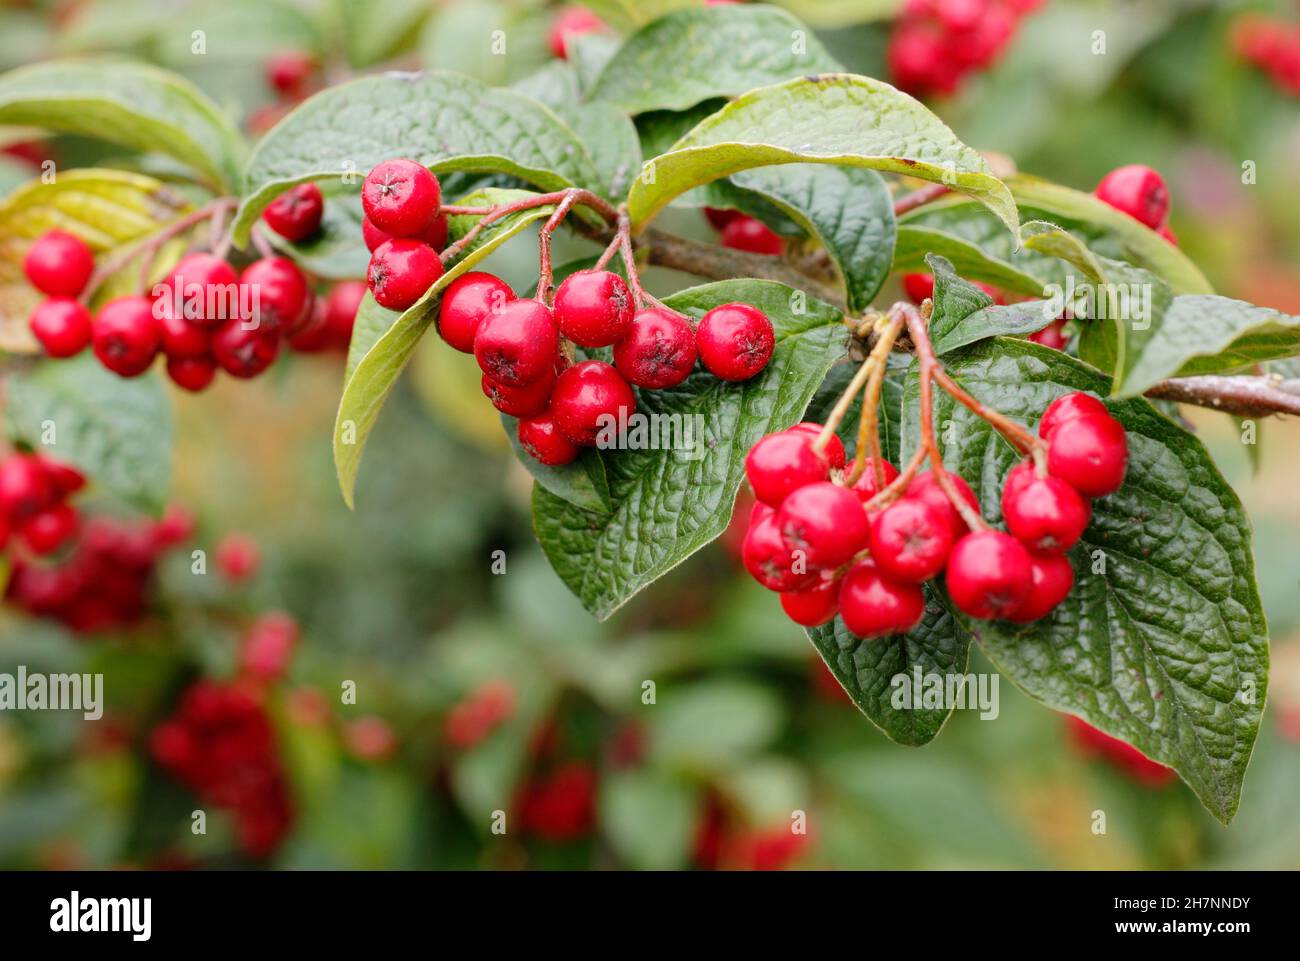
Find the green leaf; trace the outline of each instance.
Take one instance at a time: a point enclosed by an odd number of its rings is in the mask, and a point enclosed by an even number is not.
[[[602,781],[599,809],[602,832],[620,858],[636,870],[678,870],[686,866],[692,847],[699,803],[696,793],[684,783],[658,772],[644,770],[615,773]]]
[[[905,0],[778,0],[781,6],[786,7],[802,20],[812,26],[821,29],[835,29],[893,18],[902,10]]]
[[[288,51],[320,54],[325,46],[320,27],[306,12],[287,0],[206,0],[187,9],[180,16],[175,9],[167,10],[168,16],[155,18],[155,37],[152,48],[158,60],[175,70],[193,69],[197,61],[205,65],[217,64],[230,71],[232,63],[256,64],[260,74],[261,64],[270,56]],[[203,55],[195,56],[195,31],[203,31]],[[378,22],[389,18],[371,17]]]
[[[162,511],[170,489],[173,425],[169,403],[159,378],[152,373],[126,380],[106,370],[88,353],[70,360],[47,362],[5,378],[7,427],[13,438],[82,470],[94,486],[119,502],[157,514]]]
[[[564,118],[591,155],[597,179],[595,192],[616,203],[625,196],[633,178],[640,169],[643,157],[636,128],[628,117],[612,105],[598,102],[557,108],[557,112]]]
[[[549,216],[554,207],[542,206],[519,212],[492,224],[453,262],[417,303],[401,314],[382,309],[367,293],[358,314],[349,351],[348,367],[334,431],[334,459],[344,501],[352,508],[357,475],[367,439],[391,390],[437,311],[441,291],[498,247],[536,221]],[[461,199],[464,206],[495,205],[517,199],[528,192],[493,189],[482,190]],[[464,236],[478,218],[459,216],[449,218],[449,236],[453,241]]]
[[[945,679],[965,673],[969,652],[969,636],[956,623],[933,587],[926,585],[926,613],[920,625],[910,633],[865,641],[850,632],[839,616],[829,625],[807,630],[809,639],[854,703],[884,734],[897,743],[914,746],[924,745],[936,737],[952,712],[953,702],[934,707],[916,706],[902,695],[912,693],[917,670],[924,686],[931,675]]]
[[[781,700],[769,689],[750,681],[720,679],[701,681],[661,691],[648,723],[649,752],[658,766],[699,774],[715,775],[718,768],[734,767],[767,746],[779,732],[785,719]]]
[[[28,125],[114,142],[137,150],[158,152],[176,159],[204,175],[213,185],[238,190],[245,146],[237,129],[215,104],[182,78],[152,66],[124,61],[89,59],[52,61],[21,68],[0,77],[0,124]]]
[[[1048,707],[1078,715],[1177,771],[1211,812],[1226,824],[1234,815],[1265,700],[1268,657],[1267,627],[1256,584],[1249,521],[1234,490],[1224,480],[1200,441],[1139,398],[1106,404],[1128,432],[1130,459],[1127,480],[1117,493],[1094,501],[1091,525],[1070,555],[1077,581],[1071,595],[1047,618],[1026,626],[958,618],[1008,679]],[[981,402],[1031,426],[1054,398],[1075,390],[1106,396],[1110,381],[1080,361],[1026,341],[1001,339],[977,344],[947,358],[948,371]],[[982,421],[941,392],[935,406],[936,422],[953,421],[953,429],[942,432],[944,459],[977,491],[986,519],[998,520],[1001,479],[1020,457]],[[919,433],[914,414],[904,430],[908,449],[916,447]],[[907,411],[916,407],[917,381],[909,379]]]
[[[973,205],[966,204],[959,208],[944,208],[945,215],[950,211],[979,211],[979,218],[963,217],[960,222],[964,225],[979,225],[995,236],[964,236],[948,228],[959,222],[950,215],[942,219],[935,210],[927,220],[904,219],[899,222],[893,268],[897,272],[926,272],[925,257],[932,253],[943,257],[952,263],[962,276],[988,283],[1002,290],[1036,296],[1041,295],[1044,284],[1055,278],[1050,272],[1058,272],[1058,266],[1034,253],[1027,257],[1025,250],[1013,255],[1014,239],[998,220]]]
[[[601,452],[593,449],[584,450],[578,459],[566,465],[550,466],[540,463],[523,449],[518,438],[516,418],[501,414],[501,420],[516,457],[542,487],[558,497],[584,510],[608,514],[612,508],[606,472]]]
[[[1041,330],[1059,316],[1051,301],[1031,300],[1008,305],[989,305],[960,317],[950,314],[950,322],[946,324],[941,335],[936,333],[933,339],[936,354],[944,354],[981,340],[1004,335],[1025,335]]]
[[[370,254],[365,246],[361,226],[364,215],[360,199],[359,184],[348,185],[338,181],[329,181],[320,185],[325,201],[320,230],[300,243],[289,242],[274,231],[267,231],[266,235],[270,242],[316,276],[332,280],[365,278]]]
[[[394,55],[417,29],[431,8],[427,0],[386,0],[381,10],[377,10],[372,0],[336,0],[341,20],[341,32],[349,63],[356,67],[370,66]]]
[[[234,224],[236,243],[245,244],[252,225],[268,204],[289,187],[311,180],[362,176],[380,161],[406,155],[436,171],[503,172],[549,191],[574,186],[600,188],[591,157],[568,126],[548,108],[515,91],[491,88],[480,82],[458,74],[431,70],[425,73],[370,76],[332,87],[310,98],[267,133],[254,152],[247,171],[247,192]]]
[[[880,175],[867,168],[806,164],[788,164],[741,172],[732,178],[737,186],[766,198],[818,240],[827,251],[845,283],[848,312],[860,315],[870,304],[891,270],[895,225],[892,196]]]
[[[846,334],[836,310],[810,298],[798,314],[803,295],[779,283],[736,279],[689,289],[666,299],[670,307],[698,316],[717,305],[739,301],[755,305],[772,319],[778,341],[771,362],[758,376],[742,384],[727,384],[700,370],[676,388],[639,394],[639,413],[678,416],[681,427],[702,424],[693,450],[636,449],[615,451],[605,458],[614,512],[604,516],[577,508],[538,485],[533,492],[533,526],[551,564],[587,609],[603,620],[638,592],[715,538],[726,528],[742,476],[744,454],[761,436],[797,423],[832,362],[845,351]]]
[[[668,152],[647,162],[628,196],[629,211],[635,228],[642,227],[673,199],[692,187],[754,167],[802,161],[866,167],[943,183],[984,203],[1014,231],[1019,224],[1015,204],[1005,185],[991,174],[980,153],[961,143],[949,129],[919,102],[883,82],[849,74],[824,74],[757,89],[745,94],[699,124]]]
[[[843,70],[803,24],[780,8],[756,4],[695,7],[671,13],[645,26],[630,37],[604,67],[591,93],[592,99],[609,101],[630,114],[662,109],[683,110],[711,97],[728,97],[798,76]]]

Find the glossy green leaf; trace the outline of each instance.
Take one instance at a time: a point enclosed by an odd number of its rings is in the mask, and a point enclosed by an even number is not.
[[[639,870],[678,870],[686,867],[692,848],[700,804],[697,792],[682,781],[652,770],[635,770],[615,773],[602,781],[599,811],[602,833],[616,853],[630,866]]]
[[[602,452],[593,449],[584,450],[577,460],[565,465],[553,466],[542,464],[525,451],[518,439],[516,418],[501,414],[501,421],[516,457],[542,487],[551,493],[584,510],[599,513],[609,513],[611,509],[610,493]]]

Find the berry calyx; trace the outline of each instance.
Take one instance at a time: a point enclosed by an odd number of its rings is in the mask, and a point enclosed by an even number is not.
[[[767,589],[784,593],[814,586],[820,576],[818,570],[807,563],[807,558],[794,553],[786,546],[776,523],[774,513],[754,518],[742,544],[742,562],[750,575]]]
[[[1031,585],[1028,595],[1015,610],[1005,615],[1006,619],[1015,623],[1026,623],[1038,620],[1045,616],[1061,603],[1072,589],[1074,581],[1074,571],[1067,557],[1059,553],[1031,553]]]
[[[554,299],[554,316],[561,333],[579,346],[592,348],[612,345],[623,337],[632,323],[635,307],[631,293],[622,278],[610,271],[583,270],[570,275],[559,286]]]
[[[67,297],[51,297],[39,305],[29,319],[30,329],[48,356],[56,358],[65,358],[77,355],[90,343],[92,335],[92,323],[89,311],[77,300]]]
[[[788,496],[777,511],[775,522],[787,547],[792,551],[802,551],[810,567],[835,568],[849,561],[866,543],[869,524],[861,502],[853,492],[830,482],[819,482],[800,487]]]
[[[576,36],[605,31],[607,27],[603,20],[590,10],[582,7],[569,7],[560,11],[553,19],[547,34],[548,48],[556,59],[567,59],[569,38]]]
[[[501,384],[485,374],[481,381],[481,388],[484,394],[498,411],[514,417],[528,417],[538,414],[547,408],[555,381],[553,377],[544,377],[532,383],[516,386]]]
[[[1127,437],[1124,428],[1108,415],[1075,418],[1056,427],[1050,436],[1047,463],[1049,473],[1067,483],[1083,496],[1093,498],[1105,496],[1117,490],[1123,483],[1127,464]]]
[[[31,245],[23,259],[23,269],[28,279],[37,290],[49,296],[76,298],[83,292],[93,272],[94,266],[93,254],[87,244],[74,234],[57,229],[46,232]]]
[[[211,342],[211,355],[218,365],[230,375],[240,379],[250,379],[264,372],[276,360],[280,345],[280,337],[277,331],[258,328],[246,328],[238,319],[227,322],[213,334]]]
[[[68,503],[57,503],[43,510],[26,520],[18,527],[17,534],[31,552],[39,556],[44,556],[52,553],[70,541],[76,534],[80,526],[80,518],[78,512]]]
[[[591,360],[574,365],[559,375],[552,394],[550,410],[562,434],[573,443],[582,446],[593,446],[607,438],[612,439],[635,411],[636,402],[633,390],[613,366],[601,361]]]
[[[924,500],[903,498],[897,501],[875,516],[870,523],[868,542],[872,557],[881,572],[893,580],[916,583],[930,579],[942,570],[954,541],[953,529],[946,514]]]
[[[1028,596],[1032,585],[1032,561],[1029,553],[1019,541],[1006,533],[994,530],[982,530],[967,534],[956,542],[949,556],[946,574],[946,585],[953,603],[966,614],[981,619],[1002,618],[1016,611]]]
[[[863,473],[854,483],[851,488],[864,503],[870,500],[884,488],[878,486],[873,458],[868,457],[865,461],[865,468]],[[899,472],[889,461],[881,461],[881,467],[886,486],[898,478]]]
[[[293,331],[310,316],[312,295],[306,279],[293,261],[283,257],[267,257],[255,261],[245,268],[240,277],[240,284],[247,292],[249,312],[244,321],[270,331]]]
[[[217,367],[217,362],[208,355],[198,357],[169,357],[166,364],[167,375],[178,387],[191,392],[199,392],[207,388],[215,378]]]
[[[279,196],[267,207],[262,216],[270,228],[291,242],[299,242],[311,236],[320,228],[324,209],[324,198],[316,183],[304,183],[294,187]]]
[[[1152,229],[1159,229],[1167,219],[1170,205],[1168,188],[1160,174],[1149,166],[1134,164],[1117,168],[1106,175],[1097,186],[1095,194],[1099,200],[1133,217]]]
[[[521,445],[529,455],[541,463],[550,466],[560,466],[571,462],[577,458],[581,450],[579,446],[568,440],[560,430],[551,411],[546,410],[532,416],[520,418],[517,427],[517,435]]]
[[[915,629],[924,615],[925,605],[922,589],[918,585],[895,582],[885,577],[870,559],[862,559],[853,565],[844,577],[839,594],[840,616],[848,630],[859,637],[867,639],[907,633]]]
[[[932,471],[926,471],[916,476],[907,487],[904,498],[924,501],[947,518],[955,541],[967,533],[968,529],[965,521],[939,485]],[[947,475],[958,494],[971,508],[978,515],[979,503],[973,491],[960,475],[948,471]]]
[[[155,289],[162,302],[158,307],[163,314],[173,314],[200,326],[212,328],[240,315],[241,291],[235,269],[224,260],[208,253],[194,253],[181,258],[164,284]]]
[[[418,237],[431,227],[438,214],[441,201],[441,188],[435,175],[424,166],[410,159],[400,158],[383,162],[375,166],[366,177],[362,186],[362,201],[365,215],[373,225],[393,237],[408,238]]]
[[[696,330],[697,348],[700,360],[709,371],[724,381],[739,382],[751,378],[765,368],[771,357],[775,346],[775,333],[771,322],[763,312],[747,304],[731,303],[713,308],[704,315]]]
[[[721,228],[720,241],[723,247],[754,253],[768,255],[779,255],[783,252],[784,244],[782,238],[758,219],[744,215],[740,215],[733,218]]]
[[[828,458],[817,454],[812,447],[816,437],[808,432],[793,429],[766,436],[755,443],[746,456],[745,469],[749,483],[759,501],[777,509],[790,494],[801,487],[829,479],[830,466]]]
[[[1039,436],[1046,440],[1050,440],[1052,432],[1063,423],[1084,416],[1095,416],[1110,417],[1109,412],[1103,403],[1091,395],[1080,392],[1074,392],[1057,398],[1048,405],[1038,425]]]
[[[443,274],[443,266],[437,252],[419,240],[396,238],[383,244],[372,254],[367,273],[367,285],[378,303],[387,309],[403,311],[415,304]]]
[[[106,368],[124,377],[133,377],[144,373],[151,365],[161,346],[162,333],[159,321],[155,318],[151,301],[141,296],[125,296],[113,300],[104,305],[93,322],[92,343],[95,355]]]
[[[787,616],[796,623],[806,627],[815,627],[828,623],[834,619],[839,609],[839,595],[841,584],[838,579],[824,578],[813,586],[802,590],[788,592],[780,594],[780,603]]]
[[[1003,490],[1002,509],[1004,519],[1011,534],[1033,552],[1065,552],[1078,541],[1090,519],[1091,507],[1070,484],[1054,476],[1038,477],[1032,464],[1026,460],[1013,469]]]
[[[659,308],[650,308],[636,313],[624,336],[612,347],[615,366],[624,377],[636,386],[649,389],[664,389],[681,383],[694,369],[697,357],[695,333],[688,322],[678,314]]]
[[[514,300],[515,296],[509,285],[499,278],[486,272],[468,272],[453,280],[443,292],[440,302],[437,329],[441,337],[453,348],[464,353],[473,353],[475,337],[482,322],[490,314],[498,312],[508,303]]]
[[[474,353],[481,370],[498,383],[515,386],[536,382],[552,373],[559,344],[559,333],[550,310],[538,301],[527,299],[510,301],[498,311],[487,314],[480,322],[474,340]]]

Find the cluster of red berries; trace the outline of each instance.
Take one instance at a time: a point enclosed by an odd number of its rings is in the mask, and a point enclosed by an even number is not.
[[[782,254],[785,246],[783,239],[760,220],[735,210],[705,207],[704,214],[711,226],[719,232],[719,242],[724,247],[763,255],[778,256]]]
[[[1147,757],[1136,748],[1099,730],[1077,716],[1066,715],[1069,733],[1075,743],[1084,754],[1108,761],[1140,784],[1150,788],[1163,787],[1178,779],[1174,770]]]
[[[483,684],[451,708],[445,719],[443,729],[444,737],[448,744],[459,749],[469,749],[481,743],[495,730],[513,715],[515,708],[515,691],[512,685],[505,681],[493,680]]]
[[[75,632],[85,634],[128,627],[140,622],[147,610],[148,596],[159,557],[194,533],[193,519],[186,511],[172,507],[161,521],[123,521],[99,515],[87,519],[75,544],[65,556],[53,562],[21,557],[15,558],[4,599],[32,615],[55,619]]]
[[[174,383],[186,390],[201,391],[212,382],[218,369],[243,380],[264,372],[279,354],[282,339],[295,349],[307,352],[346,346],[365,287],[355,281],[337,284],[324,299],[315,298],[305,276],[290,259],[274,256],[255,260],[238,275],[229,262],[205,251],[187,254],[149,296],[129,295],[108,301],[93,319],[79,298],[95,267],[90,249],[79,237],[57,230],[46,233],[30,247],[23,264],[30,283],[49,297],[31,315],[30,328],[49,356],[59,358],[76,356],[89,344],[104,367],[126,378],[145,373],[160,353],[166,357],[166,371]]]
[[[1240,16],[1233,24],[1232,37],[1233,46],[1239,57],[1267,73],[1278,89],[1292,96],[1300,96],[1300,23],[1288,23],[1255,13],[1248,13]]]
[[[0,460],[0,551],[4,550],[12,536],[27,552],[39,556],[51,555],[74,538],[80,527],[80,515],[67,499],[85,486],[86,478],[73,467],[36,453],[14,453]]]
[[[967,75],[992,63],[1005,50],[1018,28],[1019,20],[1039,7],[1042,0],[907,0],[890,39],[887,54],[889,68],[894,82],[900,88],[916,95],[955,93]]]
[[[385,308],[402,311],[413,305],[442,275],[444,268],[438,252],[447,243],[448,220],[441,212],[441,188],[437,177],[424,166],[410,159],[400,158],[379,163],[367,175],[362,185],[363,234],[366,245],[372,254],[367,273],[367,284],[377,302]]]
[[[1090,499],[1111,493],[1122,484],[1127,462],[1126,432],[1097,399],[1078,392],[1055,400],[1045,413],[1038,430],[1048,446],[1045,474],[1027,459],[1009,472],[1002,493],[1002,512],[1010,533],[987,529],[971,530],[933,472],[918,474],[894,502],[869,515],[863,506],[880,491],[872,463],[851,488],[835,482],[846,465],[843,445],[833,435],[823,451],[816,448],[820,425],[806,423],[761,439],[748,453],[745,471],[757,499],[742,550],[743,563],[759,583],[781,594],[781,605],[791,620],[808,627],[829,623],[838,612],[851,632],[865,638],[908,632],[918,625],[925,611],[921,584],[943,572],[953,605],[973,617],[1027,623],[1045,616],[1065,598],[1073,584],[1073,570],[1064,554],[1081,536],[1091,516]],[[952,488],[976,516],[979,502],[962,477],[948,473]],[[886,484],[899,476],[893,465],[881,464]]]
[[[294,820],[288,785],[276,748],[274,732],[266,707],[240,685],[203,680],[194,683],[182,695],[174,713],[155,728],[151,735],[150,749],[156,762],[206,803],[233,812],[240,846],[249,857],[260,858],[270,855],[287,834]]]
[[[584,761],[568,759],[545,773],[535,774],[524,783],[514,801],[521,832],[550,842],[564,842],[583,837],[590,833],[595,821],[598,778],[592,767]]]

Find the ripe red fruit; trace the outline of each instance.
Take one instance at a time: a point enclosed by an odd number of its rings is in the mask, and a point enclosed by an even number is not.
[[[768,255],[780,255],[785,247],[781,237],[756,218],[740,215],[728,221],[721,231],[720,241],[723,247],[754,253]]]
[[[902,276],[902,285],[905,293],[912,301],[918,305],[927,299],[932,299],[934,291],[934,276],[927,273],[909,273]]]
[[[367,272],[367,284],[378,303],[387,309],[403,311],[415,304],[443,274],[443,266],[437,252],[419,240],[396,238],[381,245],[372,255]]]
[[[793,551],[802,551],[810,567],[835,568],[849,561],[866,543],[869,523],[861,502],[854,492],[829,482],[819,482],[800,487],[788,496],[777,511],[775,522],[787,547]]]
[[[437,324],[438,333],[452,348],[465,353],[473,353],[475,336],[481,323],[488,315],[499,311],[508,303],[514,300],[515,296],[509,285],[494,275],[483,272],[467,272],[451,282],[442,293]]]
[[[207,330],[166,312],[158,320],[161,337],[161,349],[169,359],[185,359],[207,356],[210,351],[210,335]]]
[[[883,489],[878,485],[872,457],[867,457],[865,463],[865,471],[852,485],[852,489],[864,503],[870,500]],[[899,475],[899,471],[887,461],[882,461],[881,466],[886,486],[894,481]]]
[[[580,452],[580,448],[567,439],[560,431],[550,410],[546,410],[538,414],[520,419],[517,426],[517,435],[520,443],[530,455],[541,463],[550,466],[558,466],[569,463],[576,459]]]
[[[704,315],[697,328],[696,336],[699,358],[710,372],[724,381],[741,381],[749,379],[765,368],[772,355],[776,343],[772,323],[762,311],[744,303],[732,303],[715,307]]]
[[[269,86],[284,95],[294,95],[299,93],[316,68],[316,60],[312,55],[303,51],[287,51],[271,55],[264,64],[264,76]]]
[[[1123,427],[1110,416],[1102,417],[1082,417],[1071,420],[1055,428],[1049,441],[1048,458],[1048,472],[1065,482],[1083,496],[1092,498],[1105,496],[1117,490],[1123,483],[1127,462],[1127,437]]]
[[[553,391],[550,410],[562,434],[572,442],[581,446],[593,446],[614,434],[636,410],[636,400],[632,389],[614,367],[601,361],[591,360],[574,365],[559,375]]]
[[[429,227],[411,239],[419,239],[440,252],[446,244],[449,227],[448,218],[441,214],[430,223]],[[373,252],[385,242],[394,239],[393,235],[379,229],[367,218],[363,216],[362,225],[363,240],[368,250]]]
[[[560,11],[552,20],[547,36],[547,45],[553,56],[559,59],[567,59],[568,52],[567,47],[569,37],[607,30],[604,21],[593,12],[583,7],[569,7]]]
[[[474,353],[480,368],[497,382],[514,386],[536,382],[553,372],[559,341],[559,333],[550,310],[538,301],[525,299],[511,301],[498,311],[487,314],[480,322],[474,341]]]
[[[1062,350],[1069,341],[1064,333],[1065,319],[1057,319],[1042,329],[1029,335],[1027,339],[1032,342],[1057,350]]]
[[[1153,229],[1161,227],[1166,221],[1169,210],[1169,195],[1167,187],[1160,174],[1149,166],[1134,164],[1117,168],[1106,175],[1097,186],[1095,194],[1101,201],[1133,217]]]
[[[895,502],[873,518],[870,525],[868,544],[878,569],[892,580],[917,583],[930,579],[942,570],[954,541],[954,534],[948,516],[925,500],[903,498]]]
[[[703,212],[710,225],[717,231],[721,231],[732,221],[744,215],[739,210],[708,207],[704,207]]]
[[[635,307],[631,293],[622,278],[610,271],[583,270],[570,275],[560,285],[554,297],[554,316],[561,333],[578,345],[589,348],[609,346],[622,338],[632,323]]]
[[[216,361],[209,356],[201,357],[169,357],[166,364],[167,375],[178,387],[191,392],[200,392],[210,385],[215,377],[217,366]]]
[[[214,327],[240,315],[240,289],[235,269],[224,260],[208,253],[196,253],[182,257],[163,285],[155,289],[164,303],[159,305],[161,315],[172,314],[204,327]]]
[[[86,484],[86,478],[79,470],[72,466],[40,455],[33,455],[36,459],[49,480],[56,497],[65,497],[77,492],[84,488]]]
[[[871,559],[862,559],[853,565],[844,577],[839,596],[840,616],[847,628],[855,635],[867,639],[907,633],[916,628],[924,615],[925,605],[923,592],[919,585],[895,582],[883,576]]]
[[[1149,758],[1136,748],[1121,740],[1093,727],[1081,718],[1067,714],[1067,720],[1074,740],[1087,753],[1104,758],[1120,768],[1141,784],[1149,788],[1160,788],[1177,781],[1177,772]]]
[[[51,297],[40,304],[32,314],[29,320],[30,329],[48,356],[58,358],[70,357],[79,353],[91,342],[92,324],[89,311],[75,299],[64,297]]]
[[[1025,600],[1013,611],[1006,615],[1006,619],[1015,623],[1028,623],[1044,617],[1063,601],[1072,588],[1074,581],[1074,572],[1069,560],[1063,553],[1031,553],[1031,588]]]
[[[767,589],[784,593],[808,588],[816,584],[820,575],[818,569],[807,563],[806,557],[796,555],[785,545],[773,513],[762,517],[756,514],[742,544],[742,562],[749,573]]]
[[[74,234],[60,230],[50,230],[37,239],[28,250],[23,261],[24,272],[33,286],[48,296],[76,298],[83,292],[93,272],[94,266],[93,255],[86,243]]]
[[[956,542],[949,556],[946,577],[948,591],[955,605],[970,616],[985,619],[1005,617],[1014,612],[1028,597],[1032,584],[1032,560],[1026,548],[1012,536],[996,530],[982,530],[967,534]]]
[[[697,357],[695,333],[685,318],[671,311],[658,308],[650,308],[636,313],[625,335],[613,347],[614,366],[633,384],[641,388],[660,389],[674,386],[682,382],[694,368]]]
[[[59,496],[51,475],[38,456],[29,454],[14,454],[0,461],[0,515],[14,522],[19,522],[45,509]]]
[[[137,296],[126,296],[112,300],[103,306],[93,323],[92,343],[95,355],[106,368],[124,377],[138,376],[148,369],[161,347],[162,333],[160,324],[153,314],[153,304],[148,298]]]
[[[368,217],[363,217],[362,224],[363,240],[368,250],[372,253],[380,246],[393,238],[393,236],[375,226]]]
[[[1003,517],[1011,534],[1033,552],[1064,552],[1076,543],[1088,524],[1091,512],[1090,506],[1068,483],[1054,476],[1038,477],[1031,463],[1023,462],[1010,473],[1020,472],[1014,479],[1009,476],[1003,491],[1002,504]]]
[[[312,295],[306,279],[293,261],[283,257],[267,257],[255,261],[245,268],[240,277],[240,284],[246,289],[250,307],[248,315],[244,320],[268,331],[283,331],[292,332],[310,315]]]
[[[276,681],[285,674],[299,639],[300,631],[297,621],[288,614],[278,611],[272,611],[259,616],[249,628],[242,640],[239,653],[239,665],[242,674],[264,681]]]
[[[745,459],[746,476],[758,500],[775,508],[779,507],[792,492],[806,485],[827,480],[829,476],[829,458],[813,451],[814,434],[793,429],[765,436],[752,446]]]
[[[241,321],[232,320],[216,331],[211,339],[211,353],[217,364],[230,375],[242,379],[253,378],[265,371],[275,360],[279,352],[280,338],[276,331],[257,328],[245,330]]]
[[[547,408],[555,381],[554,376],[544,377],[532,383],[516,386],[501,384],[485,374],[481,380],[481,388],[484,394],[498,411],[514,417],[528,417],[539,413]]]
[[[367,291],[365,282],[354,280],[347,280],[336,283],[330,290],[326,299],[326,322],[332,341],[337,345],[346,349],[350,343],[356,316]]]
[[[832,433],[828,441],[824,452],[832,469],[841,470],[846,467],[846,452],[842,441],[836,434]],[[824,425],[813,422],[801,422],[791,427],[789,431],[808,433],[815,440],[822,432]]]
[[[597,788],[596,775],[587,764],[572,760],[564,764],[548,775],[530,782],[522,790],[519,801],[520,820],[524,831],[551,842],[571,841],[590,833],[594,819]]]
[[[215,548],[214,558],[219,571],[228,579],[235,582],[242,582],[254,576],[260,566],[261,552],[257,542],[249,535],[238,533],[231,533],[222,538]]]
[[[966,523],[939,485],[932,471],[926,471],[914,477],[904,493],[904,498],[924,501],[947,517],[952,530],[955,542],[968,532]],[[978,500],[969,486],[959,474],[948,471],[947,475],[959,495],[972,509],[976,514],[980,512]]]
[[[374,226],[394,237],[416,238],[428,230],[439,213],[441,190],[436,176],[424,166],[410,159],[401,158],[382,162],[375,166],[365,178],[362,188],[362,201],[365,214]]]
[[[309,182],[295,186],[277,197],[263,212],[263,218],[271,229],[291,242],[300,242],[311,236],[320,228],[324,207],[323,196],[317,184]]]
[[[816,627],[827,623],[834,619],[839,608],[840,579],[824,578],[813,586],[802,590],[788,592],[780,594],[780,603],[787,616],[796,623],[806,627]]]
[[[71,540],[76,534],[80,525],[79,513],[68,503],[57,503],[28,518],[18,528],[17,533],[32,553],[42,556],[52,553]]]
[[[1038,425],[1039,436],[1046,440],[1050,440],[1052,432],[1063,423],[1076,418],[1086,416],[1110,417],[1109,412],[1101,401],[1087,393],[1075,392],[1057,398],[1048,405]]]

